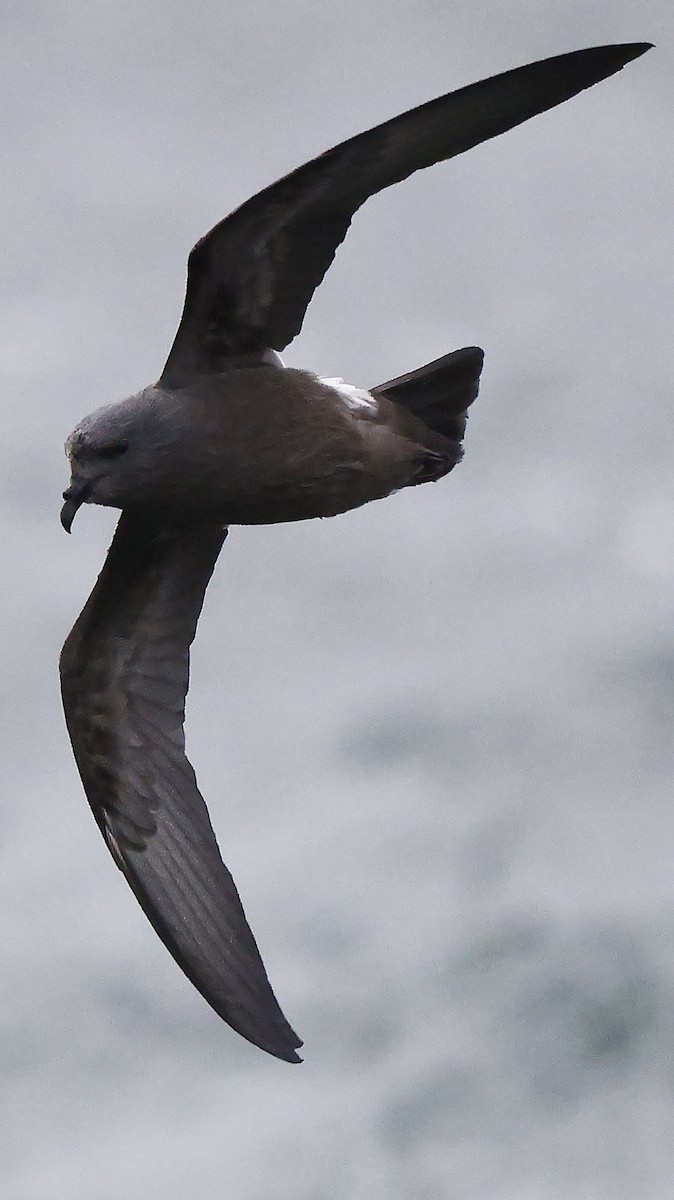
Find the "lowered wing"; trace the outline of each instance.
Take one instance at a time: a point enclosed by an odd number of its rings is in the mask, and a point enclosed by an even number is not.
[[[189,678],[189,654],[206,589],[227,531],[217,524],[162,529],[156,521],[123,512],[102,571],[87,604],[66,641],[61,658],[62,695],[69,734],[88,800],[110,851],[153,926],[177,963],[215,1011],[236,1031],[261,1048],[286,1061],[301,1062],[296,1050],[302,1044],[279,1009],[232,877],[223,862],[193,770],[185,754],[183,722]]]

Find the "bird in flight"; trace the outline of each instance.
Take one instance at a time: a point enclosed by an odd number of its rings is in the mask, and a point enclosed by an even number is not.
[[[572,97],[615,72],[650,48],[648,42],[585,49],[515,69],[440,97],[340,144],[254,196],[213,228],[190,252],[184,311],[160,380],[120,403],[99,409],[79,423],[65,445],[72,472],[60,518],[67,532],[83,502],[122,509],[102,572],[62,651],[60,667],[65,718],[85,792],[109,850],[162,941],[206,1001],[238,1033],[277,1058],[298,1063],[301,1042],[279,1008],[230,873],[222,860],[206,807],[184,750],[184,712],[189,679],[189,653],[207,586],[230,524],[262,524],[331,516],[447,474],[461,458],[467,410],[477,395],[483,353],[470,346],[370,390],[283,366],[279,353],[298,335],[311,297],[323,278],[358,208],[372,195],[426,167],[447,160]]]

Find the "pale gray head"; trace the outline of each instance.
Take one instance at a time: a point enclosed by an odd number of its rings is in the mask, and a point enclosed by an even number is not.
[[[71,466],[71,481],[63,496],[65,502],[61,512],[61,522],[69,533],[76,512],[84,502],[120,508],[147,503],[151,496],[157,473],[157,463],[167,439],[162,413],[154,388],[148,388],[122,402],[100,408],[82,420],[68,438],[64,448]]]

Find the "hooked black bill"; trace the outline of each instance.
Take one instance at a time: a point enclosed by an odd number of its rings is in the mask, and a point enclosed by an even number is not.
[[[70,533],[74,518],[78,510],[91,494],[93,485],[89,482],[72,483],[63,493],[64,504],[60,514],[60,521],[66,532]]]

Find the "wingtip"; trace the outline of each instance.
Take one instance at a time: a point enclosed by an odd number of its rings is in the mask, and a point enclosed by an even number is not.
[[[654,44],[649,42],[636,42],[634,43],[618,43],[586,48],[575,52],[579,60],[584,59],[587,64],[594,63],[606,71],[604,78],[620,69],[649,50],[654,48]],[[573,51],[570,57],[574,56]]]
[[[304,1062],[296,1051],[303,1046],[303,1042],[288,1024],[282,1037],[270,1038],[266,1036],[259,1036],[249,1031],[245,1031],[241,1026],[232,1024],[231,1020],[225,1018],[232,1028],[259,1049],[282,1061],[294,1064]]]
[[[294,1050],[288,1050],[290,1051],[275,1055],[283,1061],[293,1064],[300,1064],[305,1060]]]
[[[637,42],[635,43],[628,43],[622,44],[619,48],[625,52],[625,61],[627,62],[642,55],[655,46],[655,43],[645,42]]]

